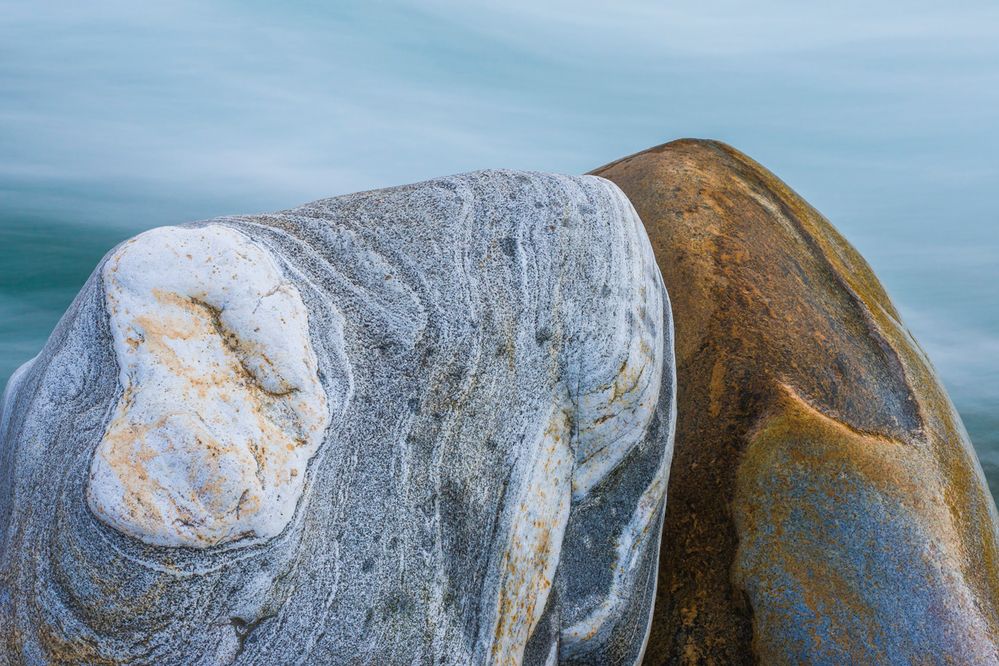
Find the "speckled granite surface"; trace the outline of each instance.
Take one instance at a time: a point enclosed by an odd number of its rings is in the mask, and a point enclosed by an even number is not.
[[[665,290],[642,225],[620,191],[604,179],[513,172],[478,172],[397,188],[337,197],[274,215],[237,217],[150,232],[112,251],[90,279],[37,358],[12,378],[3,404],[0,476],[0,663],[286,664],[297,663],[635,663],[643,648],[651,611],[675,413],[671,318]]]

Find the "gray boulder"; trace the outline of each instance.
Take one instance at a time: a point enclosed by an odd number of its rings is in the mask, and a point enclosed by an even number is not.
[[[666,293],[642,224],[621,191],[601,178],[489,171],[329,199],[273,215],[234,217],[146,232],[112,250],[95,271],[39,355],[10,378],[0,419],[0,664],[291,664],[635,663],[641,658],[651,614],[675,418],[672,327]]]

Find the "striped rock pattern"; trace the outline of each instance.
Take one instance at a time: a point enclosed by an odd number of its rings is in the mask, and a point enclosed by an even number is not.
[[[658,600],[645,663],[652,664],[996,664],[999,660],[999,520],[980,465],[959,417],[927,360],[867,263],[822,215],[762,166],[732,148],[716,142],[686,140],[666,144],[618,161],[593,172],[616,182],[629,197],[644,222],[671,295],[677,326],[678,425],[663,538]]]
[[[459,664],[635,663],[641,658],[651,615],[675,417],[672,326],[667,295],[641,223],[621,191],[601,178],[489,171],[329,199],[273,215],[235,217],[147,232],[113,250],[93,274],[40,353],[10,380],[3,401],[0,440],[0,664]]]

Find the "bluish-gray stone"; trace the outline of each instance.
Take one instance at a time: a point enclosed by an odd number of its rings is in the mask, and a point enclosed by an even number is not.
[[[0,663],[273,664],[637,663],[644,647],[656,585],[656,568],[675,417],[672,333],[668,300],[644,229],[622,192],[601,178],[489,171],[329,199],[273,215],[235,217],[147,232],[113,250],[98,267],[37,358],[18,371],[6,389],[0,426]]]

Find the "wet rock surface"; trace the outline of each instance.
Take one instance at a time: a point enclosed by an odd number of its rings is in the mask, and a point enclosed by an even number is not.
[[[512,172],[477,172],[413,185],[327,199],[279,214],[227,218],[148,232],[112,251],[98,267],[37,358],[20,369],[7,385],[0,430],[0,664],[634,663],[641,655],[650,619],[675,417],[672,326],[666,294],[642,224],[619,189],[599,178]]]
[[[595,170],[622,188],[644,221],[672,298],[676,324],[679,419],[664,532],[656,610],[645,662],[653,664],[814,663],[996,663],[999,632],[996,509],[961,421],[926,358],[866,262],[818,212],[764,168],[732,148],[716,142],[682,140],[654,148]]]

